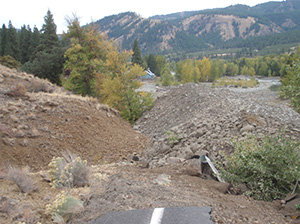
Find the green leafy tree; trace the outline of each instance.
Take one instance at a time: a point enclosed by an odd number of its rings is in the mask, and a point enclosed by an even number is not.
[[[66,60],[64,66],[64,70],[70,73],[64,84],[66,88],[84,96],[87,95],[92,96],[96,96],[95,83],[96,74],[104,72],[105,66],[105,60],[107,52],[107,47],[110,43],[96,30],[94,26],[85,27],[81,27],[77,17],[68,20],[69,26],[68,25],[69,30],[67,35],[71,40],[71,44],[70,48],[66,51],[64,56]]]
[[[299,112],[300,114],[300,46],[299,44],[297,51],[297,53],[293,56],[293,60],[292,64],[290,68],[287,72],[287,75],[283,77],[281,81],[282,83],[282,87],[280,93],[281,97],[286,97],[291,99],[291,103],[295,110]]]
[[[101,102],[120,111],[122,117],[132,123],[141,116],[144,110],[150,108],[152,97],[147,94],[142,95],[135,91],[140,85],[137,78],[144,74],[144,69],[136,63],[132,65],[130,59],[132,55],[132,51],[127,51],[119,52],[117,45],[112,41],[108,40],[106,36],[100,34],[93,25],[84,27],[80,26],[78,18],[75,18],[69,21],[69,26],[68,37],[71,38],[71,47],[66,51],[65,56],[66,60],[64,69],[70,73],[64,82],[64,87],[81,95],[97,96]]]
[[[135,39],[133,47],[132,63],[133,64],[137,64],[141,66],[142,68],[143,64],[143,61],[140,50],[138,43],[138,41],[139,40]]]
[[[159,73],[157,65],[156,58],[153,54],[150,54],[147,58],[147,65],[150,70],[155,74],[158,74]]]
[[[170,86],[174,84],[174,78],[171,73],[170,69],[166,66],[164,70],[163,71],[161,78],[161,84],[164,86]]]
[[[162,73],[163,75],[163,71],[165,68],[167,63],[165,57],[161,55],[157,55],[156,58],[157,70],[157,74],[155,73],[157,76],[161,76]]]

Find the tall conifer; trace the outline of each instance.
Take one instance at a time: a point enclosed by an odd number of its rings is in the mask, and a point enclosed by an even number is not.
[[[141,66],[143,66],[143,60],[141,54],[140,49],[138,45],[138,41],[139,40],[135,39],[133,47],[132,63],[133,64],[137,64]]]

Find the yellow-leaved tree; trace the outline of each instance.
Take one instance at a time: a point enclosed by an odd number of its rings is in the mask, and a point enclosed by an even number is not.
[[[68,89],[83,95],[97,96],[101,102],[120,111],[121,116],[132,123],[141,116],[144,110],[149,109],[153,104],[153,99],[150,94],[141,95],[135,90],[141,86],[137,78],[145,73],[141,66],[137,64],[132,65],[130,59],[132,55],[132,51],[127,51],[119,52],[117,45],[113,41],[108,40],[106,36],[101,35],[93,25],[84,27],[80,26],[78,21],[75,17],[69,24],[69,30],[68,34],[71,39],[71,46],[66,52],[65,56],[66,60],[64,70],[68,71],[69,75],[64,82],[64,86]]]

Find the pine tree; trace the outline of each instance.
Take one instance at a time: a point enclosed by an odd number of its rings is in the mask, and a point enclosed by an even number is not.
[[[62,73],[63,63],[63,52],[58,39],[56,32],[56,26],[53,19],[53,15],[51,13],[48,9],[47,14],[44,18],[44,23],[42,27],[42,31],[40,44],[36,47],[35,51],[32,56],[30,62],[25,63],[22,69],[27,72],[32,73],[37,76],[41,78],[45,78],[54,83],[60,85],[60,74]],[[33,36],[33,38],[37,38],[37,34],[35,29]]]
[[[23,64],[28,61],[29,61],[30,57],[32,53],[30,50],[31,40],[32,32],[29,26],[26,28],[25,24],[24,26],[22,26],[19,36],[19,40],[20,58],[20,62]]]
[[[7,38],[7,30],[5,24],[3,24],[1,31],[1,45],[0,52],[0,56],[2,56],[6,55]]]
[[[53,16],[50,11],[49,9],[47,12],[47,14],[44,18],[44,22],[45,22],[42,27],[41,42],[38,48],[40,48],[37,50],[41,50],[46,52],[47,53],[51,53],[53,48],[55,47],[59,47],[60,46],[59,44],[58,37],[56,33],[56,26],[54,22]]]
[[[31,38],[29,51],[31,52],[31,55],[35,52],[37,51],[37,46],[39,46],[41,37],[40,31],[38,30],[36,26],[35,26],[33,30],[32,36]]]
[[[18,60],[20,59],[20,57],[18,45],[18,40],[17,31],[13,26],[11,21],[9,21],[9,23],[7,33],[7,46],[5,55],[9,55],[15,59]]]
[[[143,64],[143,60],[141,54],[140,49],[138,45],[138,41],[139,40],[135,39],[133,47],[132,63],[133,64],[137,64],[141,66],[142,68]]]

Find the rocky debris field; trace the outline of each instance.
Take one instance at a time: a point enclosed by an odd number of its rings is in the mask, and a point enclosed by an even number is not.
[[[229,184],[201,178],[199,171],[199,159],[188,159],[206,150],[214,160],[219,158],[220,150],[232,151],[231,137],[243,138],[248,134],[262,135],[266,133],[277,133],[283,126],[287,130],[286,134],[293,138],[299,138],[299,116],[283,102],[278,100],[275,93],[271,92],[266,88],[260,88],[249,90],[219,88],[213,89],[205,85],[190,84],[162,89],[158,88],[156,105],[136,123],[135,130],[119,116],[117,111],[100,104],[95,99],[75,96],[56,86],[27,74],[6,68],[0,65],[0,224],[20,224],[53,223],[52,217],[47,210],[47,206],[55,204],[55,198],[64,191],[82,201],[84,209],[70,218],[67,223],[88,223],[111,211],[124,211],[136,209],[146,209],[160,207],[176,207],[189,206],[212,207],[211,219],[215,224],[250,223],[266,224],[297,223],[297,220],[283,217],[286,213],[280,210],[280,201],[269,202],[257,201],[245,196],[230,194]],[[86,159],[90,169],[88,186],[73,188],[52,188],[47,177],[48,164],[54,156],[62,156],[69,152]],[[31,193],[22,193],[18,185],[18,181],[8,177],[10,166],[20,168],[29,167],[28,174],[34,189]]]
[[[222,159],[222,152],[229,153],[233,150],[232,142],[235,138],[241,140],[247,136],[254,135],[259,138],[265,135],[273,135],[285,129],[285,135],[293,139],[300,139],[300,115],[288,106],[286,101],[281,101],[278,97],[276,92],[272,92],[269,88],[272,82],[262,82],[258,88],[251,88],[247,89],[222,87],[214,88],[207,84],[187,84],[174,87],[157,99],[153,108],[137,121],[134,128],[139,131],[155,140],[153,146],[144,151],[144,159],[150,162],[151,167],[174,163],[194,158],[207,153],[212,160],[217,161]]]

